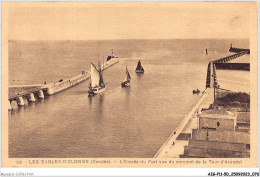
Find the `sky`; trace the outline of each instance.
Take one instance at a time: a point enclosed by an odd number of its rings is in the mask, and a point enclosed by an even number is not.
[[[250,34],[249,24],[250,18],[249,2],[168,2],[109,2],[98,2],[94,3],[86,2],[81,3],[51,2],[40,2],[36,3],[19,3],[6,5],[8,10],[8,36],[9,40],[92,40],[115,39],[169,39],[184,38],[182,39],[193,38],[249,38]]]

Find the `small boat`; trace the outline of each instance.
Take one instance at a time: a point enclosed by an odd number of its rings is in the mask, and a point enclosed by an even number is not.
[[[208,55],[208,51],[206,47],[206,55]]]
[[[198,88],[197,90],[193,90],[193,94],[197,94],[201,92],[200,91]]]
[[[138,73],[144,73],[144,70],[141,64],[140,59],[139,61],[136,68],[135,72]]]
[[[89,95],[99,94],[105,91],[105,85],[103,79],[103,77],[101,67],[99,62],[99,67],[97,68],[91,61],[90,81],[89,84],[90,84],[88,94],[89,92]]]
[[[131,77],[129,71],[128,73],[127,65],[126,67],[126,75],[124,80],[121,84],[122,87],[126,87],[130,86],[130,81]]]

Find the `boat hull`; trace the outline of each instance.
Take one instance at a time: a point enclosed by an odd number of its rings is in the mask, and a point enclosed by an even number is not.
[[[137,70],[134,72],[139,73],[144,73],[144,71],[142,70]]]
[[[193,94],[199,94],[200,92],[200,90],[193,90]]]
[[[130,80],[129,82],[127,81],[123,82],[121,84],[122,87],[126,87],[130,86]]]
[[[94,89],[96,90],[90,90],[88,91],[89,95],[101,94],[102,93],[105,91],[105,87],[100,87],[98,88]]]

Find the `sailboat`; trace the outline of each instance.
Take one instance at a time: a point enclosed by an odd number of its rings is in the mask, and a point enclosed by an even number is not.
[[[136,68],[135,72],[138,73],[144,73],[144,70],[141,64],[140,59],[139,61]]]
[[[99,94],[105,91],[105,85],[103,79],[103,77],[101,67],[99,62],[99,68],[97,68],[91,61],[90,81],[89,84],[89,90],[88,92],[90,95]]]
[[[122,87],[128,87],[130,85],[130,81],[131,77],[129,71],[128,73],[127,65],[126,67],[126,75],[124,80],[121,84]]]

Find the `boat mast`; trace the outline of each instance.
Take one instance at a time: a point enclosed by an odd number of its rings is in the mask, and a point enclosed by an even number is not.
[[[127,66],[126,64],[126,69],[127,81],[130,81],[131,77],[129,72],[128,71]]]
[[[91,78],[91,67],[90,69],[90,77],[89,84],[89,88],[92,88],[92,84],[91,81],[92,83]]]
[[[101,69],[101,67],[99,59],[99,52],[98,55],[98,65],[100,71]]]
[[[139,60],[136,70],[141,70],[141,64],[140,60]]]
[[[102,73],[104,69],[104,53],[103,55],[103,68]]]
[[[127,64],[126,67],[126,75],[127,79],[125,80],[128,80],[128,75]]]

